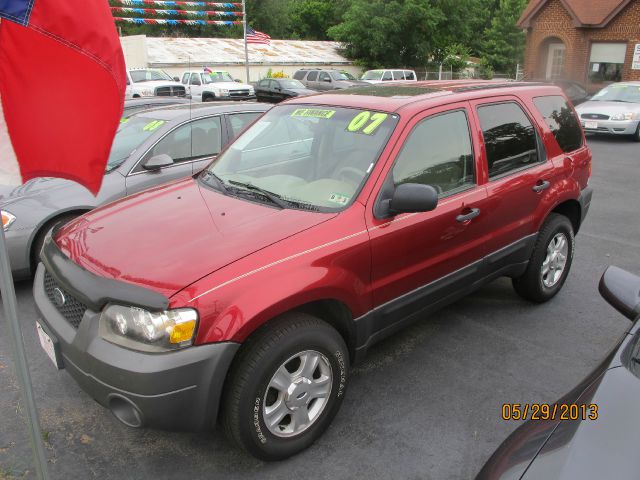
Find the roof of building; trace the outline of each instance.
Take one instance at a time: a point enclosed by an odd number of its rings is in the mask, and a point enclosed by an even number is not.
[[[185,66],[189,64],[206,65],[210,64],[221,65],[230,65],[243,64],[245,60],[244,43],[242,39],[147,37],[146,42],[149,65],[159,66],[180,64]],[[288,64],[325,65],[349,65],[353,63],[339,53],[340,44],[336,42],[321,41],[272,40],[270,45],[248,44],[249,64],[284,65]]]
[[[560,1],[572,18],[575,26],[580,27],[603,28],[625,8],[632,0],[560,0]],[[549,0],[531,0],[518,20],[518,25],[523,28],[527,28],[531,27],[531,22],[538,12],[547,4]]]

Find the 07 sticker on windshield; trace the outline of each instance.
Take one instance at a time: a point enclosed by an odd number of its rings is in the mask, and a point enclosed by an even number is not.
[[[313,108],[301,108],[296,110],[292,112],[291,117],[296,117],[317,118],[328,119],[332,117],[336,112],[335,110],[319,109]]]
[[[388,118],[388,114],[384,113],[373,113],[369,111],[362,111],[353,118],[348,125],[346,131],[353,133],[359,133],[369,135],[373,135],[384,121]]]

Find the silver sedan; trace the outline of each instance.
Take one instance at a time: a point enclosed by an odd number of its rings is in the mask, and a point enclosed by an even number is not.
[[[586,133],[596,133],[631,136],[636,141],[640,142],[640,82],[624,82],[612,84],[599,91],[588,101],[575,107],[580,117],[581,123]]]
[[[16,187],[0,185],[0,207],[14,279],[28,278],[32,273],[46,234],[54,227],[103,204],[163,183],[198,173],[246,126],[272,106],[259,103],[234,104],[179,105],[148,110],[123,118],[115,137],[100,191],[96,197],[78,183],[58,178],[37,178]]]

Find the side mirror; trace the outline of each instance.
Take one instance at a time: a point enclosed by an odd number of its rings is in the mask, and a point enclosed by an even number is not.
[[[635,320],[640,314],[640,277],[615,266],[609,266],[605,271],[602,276],[599,283],[599,291],[602,297],[611,305],[630,320]]]
[[[243,82],[239,79],[234,79],[234,82],[238,83],[242,83]]]
[[[174,81],[179,82],[180,82],[180,78],[176,76],[174,76],[173,79]]]
[[[174,164],[173,159],[169,155],[165,154],[160,154],[149,158],[143,162],[142,167],[147,170],[152,171],[157,171],[163,168]]]
[[[435,188],[429,185],[414,183],[405,183],[397,186],[389,203],[389,212],[393,214],[404,213],[424,212],[434,210],[438,202],[438,193]]]

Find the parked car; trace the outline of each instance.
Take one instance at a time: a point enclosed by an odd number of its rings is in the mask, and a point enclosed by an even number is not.
[[[255,99],[255,92],[253,86],[237,82],[233,78],[227,71],[188,71],[183,74],[182,78],[182,82],[195,101],[207,102],[221,100],[248,100]]]
[[[31,277],[46,235],[54,226],[68,221],[100,205],[153,186],[196,173],[210,162],[230,140],[248,124],[268,109],[268,105],[254,103],[246,105],[230,104],[211,106],[181,105],[144,111],[124,118],[116,134],[100,191],[96,197],[78,183],[60,178],[36,178],[20,186],[0,188],[0,203],[12,270],[15,279]]]
[[[379,69],[377,70],[368,70],[361,76],[361,80],[373,84],[381,83],[389,81],[400,82],[413,82],[417,81],[417,76],[414,70],[398,69]]]
[[[601,277],[600,292],[604,299],[629,319],[635,322],[601,364],[573,390],[549,408],[542,420],[528,420],[505,440],[483,467],[475,480],[543,480],[600,480],[607,477],[622,480],[637,480],[640,463],[636,450],[640,419],[636,401],[640,396],[640,324],[637,319],[640,312],[640,278],[617,267],[609,267]],[[559,419],[564,414],[565,420]]]
[[[145,110],[179,104],[187,104],[191,102],[190,99],[175,97],[147,97],[145,98],[126,99],[124,103],[123,113],[123,117],[128,117],[141,111]]]
[[[128,69],[127,73],[125,99],[159,96],[169,96],[186,97],[186,90],[184,86],[175,80],[165,72],[161,70],[151,69]]]
[[[306,88],[300,81],[293,79],[288,79],[268,78],[259,81],[255,89],[256,95],[258,101],[277,103],[286,99],[301,96],[317,93],[316,91]]]
[[[334,69],[324,69],[315,68],[311,69],[302,69],[295,72],[293,78],[300,81],[306,87],[314,90],[321,91],[333,90],[349,88],[366,85],[368,83],[357,80],[352,76],[346,72],[342,72]]]
[[[628,136],[640,143],[640,82],[622,82],[612,84],[604,88],[597,93],[588,101],[576,107],[578,113],[585,132],[590,133],[621,135]]]
[[[82,388],[126,425],[195,430],[211,428],[220,416],[230,437],[253,455],[266,460],[283,459],[311,445],[331,423],[348,389],[349,365],[361,359],[372,344],[500,276],[511,276],[517,293],[537,303],[549,300],[561,290],[573,261],[574,238],[589,208],[591,154],[573,110],[558,87],[521,84],[500,87],[491,82],[378,86],[294,99],[275,107],[255,122],[201,174],[135,195],[87,213],[47,238],[33,285],[43,343],[57,368],[65,367]]]

